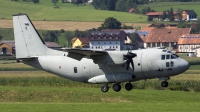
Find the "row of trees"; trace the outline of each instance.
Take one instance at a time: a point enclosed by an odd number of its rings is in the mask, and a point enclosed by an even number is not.
[[[87,37],[89,30],[87,31],[81,31],[77,30],[73,31],[64,31],[62,28],[60,31],[56,30],[52,31],[48,31],[44,33],[42,33],[42,34],[44,41],[49,42],[54,42],[59,43],[58,40],[59,37],[64,36],[66,40],[67,41],[65,45],[62,46],[67,47],[71,47],[71,41],[73,37]]]
[[[129,10],[131,8],[136,8],[138,4],[143,4],[148,3],[148,0],[93,0],[92,6],[93,5],[95,9],[104,10],[108,10],[115,11],[113,10],[118,11],[124,11],[124,12]]]

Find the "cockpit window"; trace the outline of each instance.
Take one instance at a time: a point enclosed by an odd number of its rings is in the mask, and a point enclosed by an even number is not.
[[[170,59],[170,55],[166,55],[166,59]]]
[[[161,60],[165,60],[165,55],[162,55],[161,58]]]
[[[171,59],[176,59],[174,55],[171,55]]]
[[[171,59],[175,59],[180,57],[176,54],[172,54],[171,57]]]
[[[171,51],[167,51],[167,53],[173,53]]]
[[[168,50],[162,50],[162,52],[166,52]]]

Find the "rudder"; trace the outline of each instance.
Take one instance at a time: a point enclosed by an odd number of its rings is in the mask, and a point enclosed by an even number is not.
[[[45,55],[46,51],[47,51],[47,47],[32,23],[29,18],[26,14],[16,14],[18,15],[13,15],[13,23],[14,33],[15,43],[16,57],[17,59],[24,58],[30,58]]]

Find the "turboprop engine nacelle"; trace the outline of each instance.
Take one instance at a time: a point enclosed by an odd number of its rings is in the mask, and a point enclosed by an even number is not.
[[[115,52],[107,52],[109,53],[97,56],[92,56],[91,58],[93,59],[94,63],[99,64],[114,65],[124,65],[126,62],[126,60],[124,60],[123,53]]]
[[[105,74],[94,77],[89,79],[88,82],[91,83],[101,83],[116,82],[124,82],[132,80],[134,78],[132,74],[124,73],[119,73],[117,74]]]

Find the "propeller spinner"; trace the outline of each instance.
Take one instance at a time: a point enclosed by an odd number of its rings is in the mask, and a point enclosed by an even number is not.
[[[124,55],[124,59],[127,60],[126,63],[127,65],[126,70],[128,70],[130,65],[131,62],[131,64],[134,72],[134,65],[132,57],[133,58],[137,56],[135,53],[128,52],[127,55]]]

